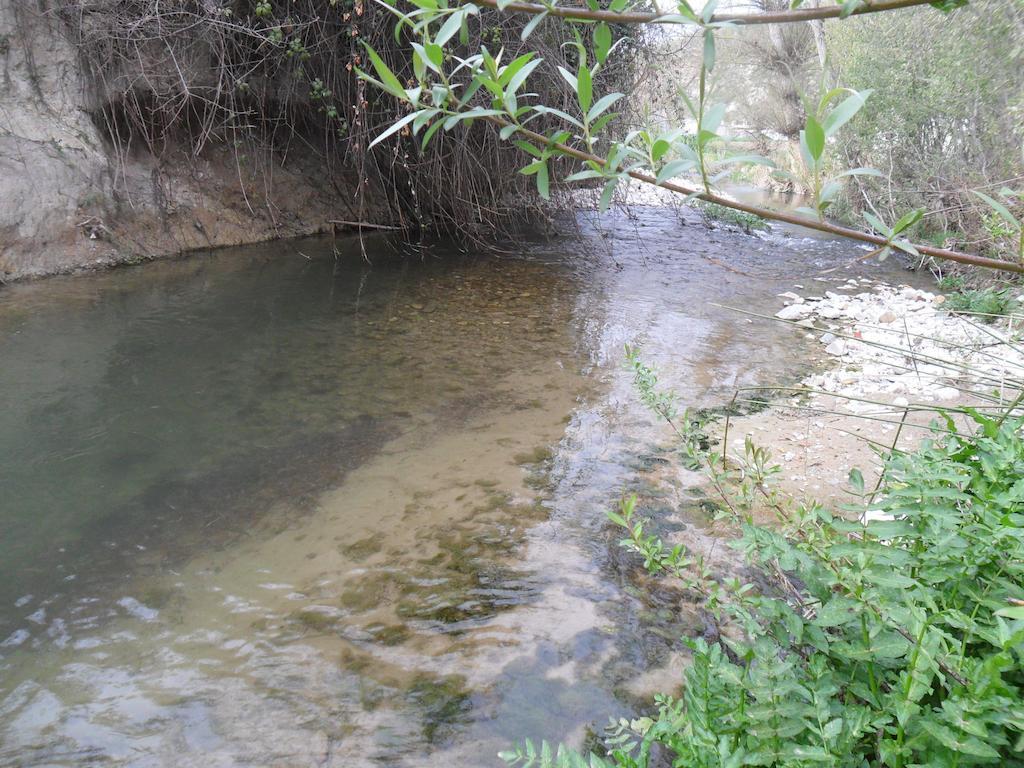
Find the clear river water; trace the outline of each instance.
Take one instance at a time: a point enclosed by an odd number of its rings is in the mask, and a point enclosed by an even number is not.
[[[856,275],[905,281],[899,266],[859,264],[857,246],[780,231],[753,236],[683,222],[671,211],[638,207],[634,212],[556,221],[549,236],[525,236],[496,253],[470,253],[442,244],[415,250],[380,237],[366,240],[368,261],[354,240],[311,239],[224,251],[97,274],[4,287],[0,300],[0,766],[490,766],[497,751],[524,737],[584,745],[613,716],[630,716],[648,706],[653,691],[672,689],[685,658],[679,637],[700,631],[699,618],[635,589],[635,564],[619,552],[603,515],[627,489],[638,490],[645,506],[668,511],[676,527],[700,529],[699,508],[684,478],[653,482],[666,435],[637,404],[623,360],[623,344],[637,344],[687,405],[724,402],[738,385],[789,382],[804,372],[813,343],[796,330],[715,306],[721,304],[771,315],[794,284],[825,288]]]

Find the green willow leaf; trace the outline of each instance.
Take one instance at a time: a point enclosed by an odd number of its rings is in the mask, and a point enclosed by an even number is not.
[[[593,38],[595,55],[598,62],[602,64],[607,60],[612,44],[612,34],[610,29],[606,23],[601,23],[594,27]]]
[[[382,133],[375,138],[369,145],[370,149],[397,132],[417,118],[421,114],[421,110],[410,114],[406,115],[390,126]]]
[[[546,200],[550,200],[549,181],[549,173],[546,161],[538,171],[536,175],[536,183],[539,194]]]
[[[879,218],[869,211],[865,211],[863,214],[865,219],[874,231],[889,238],[893,237],[893,231],[886,225]]]
[[[667,163],[658,173],[656,177],[656,183],[660,185],[664,182],[696,167],[697,164],[693,161],[688,159],[679,159]]]
[[[865,167],[860,167],[843,171],[835,176],[834,179],[850,176],[870,176],[884,178],[884,174],[876,169]]]
[[[577,95],[578,101],[582,114],[586,115],[590,109],[592,102],[592,76],[590,70],[586,65],[585,61],[581,60],[578,70],[577,77]]]
[[[532,60],[535,55],[535,52],[529,52],[520,56],[501,69],[500,73],[497,74],[497,81],[499,85],[503,87],[507,86],[515,75]]]
[[[925,209],[915,209],[902,216],[892,227],[890,236],[897,235],[908,229],[920,221],[924,215]]]
[[[822,122],[822,126],[825,137],[830,137],[858,113],[865,103],[872,91],[866,90],[861,92],[854,92],[842,102],[828,113]]]
[[[518,140],[514,142],[516,147],[530,155],[538,158],[542,156],[542,151],[535,145],[526,141]]]
[[[616,188],[619,182],[619,177],[616,176],[608,181],[605,186],[599,201],[599,212],[605,212],[609,208]]]
[[[584,127],[581,122],[563,111],[554,108],[543,106],[536,106],[532,108],[535,112],[543,114],[552,114],[572,124],[581,129]]]
[[[1020,230],[1022,225],[1005,205],[986,194],[977,190],[972,190],[973,194],[985,202],[1014,230]]]
[[[604,175],[599,171],[591,169],[587,169],[570,175],[563,179],[567,182],[572,182],[588,180],[596,178],[600,178]]]
[[[618,116],[619,113],[613,112],[611,113],[607,113],[596,120],[591,126],[591,134],[594,135],[600,134],[609,123]]]
[[[520,68],[509,80],[506,92],[517,93],[520,88],[534,70],[542,63],[541,60],[535,60],[527,63]]]
[[[717,138],[716,133],[727,111],[728,105],[723,103],[717,103],[709,108],[703,117],[700,121],[700,125],[702,132],[707,131],[713,138]]]
[[[578,81],[577,77],[563,67],[561,66],[556,67],[563,78],[570,86],[574,92],[578,91]]]
[[[405,90],[403,85],[387,65],[372,47],[364,41],[362,41],[364,47],[367,53],[384,89],[404,100],[405,98]]]
[[[625,95],[621,93],[612,93],[604,96],[595,103],[586,114],[587,122],[592,122],[604,112],[613,104]]]
[[[421,144],[421,148],[425,150],[433,137],[443,125],[443,121],[438,120],[429,125],[423,136]]]
[[[816,163],[820,161],[824,153],[825,141],[825,134],[823,128],[814,117],[809,115],[806,122],[804,133],[807,149],[811,157]]]
[[[523,29],[520,36],[523,41],[525,42],[537,27],[547,16],[548,12],[545,10],[544,12],[533,17],[526,25]]]
[[[702,59],[704,68],[710,73],[714,68],[716,57],[716,50],[713,30],[705,29],[704,36],[703,57]]]
[[[464,18],[468,12],[468,5],[450,14],[435,37],[433,42],[440,46],[445,45],[459,30],[462,24]]]
[[[772,168],[776,167],[774,162],[768,158],[757,154],[743,154],[725,157],[716,164],[720,167],[724,167],[738,164],[751,165],[757,165]]]

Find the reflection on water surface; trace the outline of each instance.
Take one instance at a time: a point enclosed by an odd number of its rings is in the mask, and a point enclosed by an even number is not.
[[[613,714],[627,714],[646,701],[645,680],[666,688],[683,657],[678,637],[699,630],[699,617],[680,614],[671,597],[639,599],[604,526],[603,510],[626,486],[640,490],[646,503],[688,518],[685,482],[666,489],[643,478],[659,461],[660,431],[637,406],[620,363],[623,343],[640,343],[688,403],[713,403],[738,384],[775,382],[799,373],[802,338],[789,328],[751,322],[712,303],[774,311],[777,293],[814,270],[845,280],[856,252],[843,244],[742,236],[682,223],[660,211],[638,209],[548,240],[525,240],[511,256],[464,255],[440,245],[412,258],[381,241],[371,241],[372,266],[352,246],[320,241],[262,246],[87,277],[14,286],[0,295],[0,680],[0,766],[103,766],[492,765],[494,752],[523,735],[582,743]]]

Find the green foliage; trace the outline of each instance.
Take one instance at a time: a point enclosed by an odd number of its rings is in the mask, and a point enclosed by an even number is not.
[[[886,238],[887,242],[880,251],[880,258],[884,259],[894,247],[916,257],[921,256],[916,247],[905,238],[901,236],[917,224],[922,218],[925,212],[922,208],[907,212],[890,226],[883,222],[879,217],[868,211],[864,211],[864,217],[873,230]]]
[[[941,276],[937,281],[937,287],[942,291],[947,292],[962,291],[966,286],[966,282],[963,276],[958,274],[949,274]]]
[[[701,201],[696,201],[695,206],[710,219],[737,226],[749,234],[756,230],[763,230],[768,228],[767,222],[759,216],[743,211],[732,209],[713,203]]]
[[[1020,308],[1020,304],[1010,289],[998,289],[989,287],[981,289],[962,289],[947,295],[944,306],[951,311],[993,317],[1007,315]]]
[[[998,192],[999,199],[977,190],[973,190],[974,195],[980,199],[991,209],[991,213],[983,216],[985,227],[991,238],[997,242],[1004,239],[1014,241],[1016,245],[1016,256],[1019,260],[1024,261],[1024,222],[1011,211],[1011,206],[1019,205],[1024,194],[1005,187]]]
[[[374,144],[374,140],[410,115],[409,96],[431,104],[433,85],[417,93],[418,83],[447,76],[455,89],[465,86],[465,67],[459,68],[461,54],[487,46],[509,63],[528,53],[562,52],[578,41],[572,30],[555,23],[533,24],[528,44],[521,37],[531,17],[511,17],[493,8],[434,2],[390,4],[380,0],[214,0],[175,2],[163,0],[56,0],[50,10],[54,18],[63,20],[104,105],[97,104],[96,117],[122,151],[136,142],[156,152],[182,144],[198,158],[207,145],[231,146],[249,170],[271,174],[274,164],[294,155],[286,148],[301,145],[323,160],[318,167],[355,200],[351,220],[362,220],[382,201],[400,227],[444,229],[479,240],[493,233],[505,234],[534,207],[529,191],[536,179],[515,173],[522,164],[517,148],[497,142],[493,132],[467,118],[454,133],[434,133],[425,152],[419,141],[428,127],[408,121]],[[633,71],[633,47],[615,32],[616,25],[591,25],[582,41],[592,68],[599,55],[607,61],[592,82],[594,109],[606,91],[625,91]],[[528,90],[519,82],[519,99],[559,105],[568,91],[559,73],[551,67],[532,73]],[[421,40],[401,17],[421,4],[435,16],[427,38]],[[357,76],[357,68],[371,75],[383,88],[371,87]],[[171,61],[185,62],[172,78],[166,70]],[[530,125],[543,130],[554,120],[542,117]],[[563,58],[577,64],[568,48]]]
[[[1017,238],[1001,239],[986,230],[982,218],[993,212],[969,190],[1003,183],[1024,173],[1021,149],[1024,131],[1024,10],[1020,3],[979,0],[945,17],[934,14],[886,14],[861,17],[826,28],[830,69],[850,87],[875,89],[872,96],[835,147],[850,163],[885,169],[888,182],[865,179],[837,202],[841,214],[857,217],[865,193],[884,201],[887,214],[895,218],[903,211],[922,207],[933,212],[921,224],[930,232],[959,232],[964,239],[983,242],[996,255],[1019,258]],[[999,194],[987,193],[999,201]]]
[[[826,154],[827,141],[831,138],[863,108],[871,94],[870,90],[859,92],[841,88],[836,88],[825,93],[819,101],[816,112],[806,116],[806,125],[799,135],[800,154],[803,161],[806,177],[802,180],[811,193],[812,206],[800,209],[822,220],[826,211],[836,200],[842,188],[844,178],[858,176],[883,176],[878,170],[864,167],[848,169],[826,176],[829,163]],[[843,96],[843,101],[830,109],[831,102]],[[793,177],[791,173],[780,171],[780,175]]]
[[[736,203],[715,193],[715,184],[736,171],[729,166],[774,165],[760,154],[721,154],[733,141],[722,128],[728,105],[712,101],[710,76],[718,61],[716,34],[752,20],[716,14],[717,0],[708,0],[698,13],[686,0],[679,0],[676,13],[642,14],[639,23],[675,24],[695,27],[702,45],[695,97],[682,88],[679,93],[694,123],[693,133],[675,127],[664,132],[648,120],[622,136],[615,124],[618,114],[610,109],[626,95],[620,91],[601,95],[598,79],[626,38],[618,35],[620,25],[609,22],[629,6],[628,0],[614,0],[606,10],[599,0],[590,0],[586,8],[511,4],[509,0],[495,0],[496,8],[530,16],[519,37],[525,42],[536,39],[535,31],[552,15],[573,38],[542,56],[528,52],[504,64],[505,49],[492,53],[484,43],[489,27],[475,35],[479,47],[468,46],[470,22],[481,14],[481,6],[468,2],[450,6],[443,0],[412,0],[411,10],[389,1],[383,4],[396,16],[395,39],[410,34],[412,78],[400,79],[372,46],[365,47],[373,69],[357,68],[358,76],[407,105],[408,111],[373,140],[372,147],[396,135],[421,136],[423,150],[440,129],[447,131],[482,120],[492,124],[501,140],[510,141],[533,158],[518,171],[534,178],[539,196],[548,200],[553,183],[595,181],[603,184],[599,208],[606,211],[622,181],[632,179],[664,186],[687,196],[734,208]],[[812,199],[813,228],[836,231],[824,221],[825,212],[836,203],[846,181],[851,177],[883,175],[869,167],[842,168],[828,150],[835,142],[836,133],[862,109],[871,91],[834,88],[825,91],[814,110],[809,110],[800,137],[801,156]],[[917,208],[888,227],[878,217],[870,224],[886,236],[878,253],[883,257],[896,247],[918,257],[919,251],[900,235],[922,217]],[[570,88],[563,98],[546,101],[530,87],[530,76],[553,69]],[[556,160],[583,163],[579,171],[558,176]],[[840,15],[843,19],[862,8],[862,0],[843,0]],[[668,182],[688,172],[700,180],[696,182]],[[765,208],[756,212],[766,219],[786,217]],[[878,238],[854,232],[850,236],[876,244]],[[923,249],[935,257],[952,258],[933,249]]]
[[[718,641],[688,640],[694,660],[685,672],[682,697],[659,696],[656,714],[630,722],[620,721],[609,733],[607,763],[593,757],[593,765],[641,768],[655,765],[655,750],[674,765],[698,768],[760,766],[864,768],[868,766],[1024,766],[1024,417],[1009,412],[993,417],[967,409],[975,431],[961,431],[951,418],[914,452],[888,455],[880,488],[866,497],[861,473],[851,472],[851,486],[863,499],[860,518],[836,515],[817,504],[790,501],[773,491],[770,456],[747,440],[742,457],[704,451],[705,469],[743,535],[733,545],[761,575],[760,586],[712,577],[700,559],[649,534],[629,498],[609,518],[626,532],[622,545],[640,555],[647,570],[679,579],[705,596]],[[641,398],[661,415],[675,413],[656,390],[657,379],[632,353]],[[579,755],[537,764],[536,750],[531,745],[503,755],[511,764],[588,765]],[[749,512],[755,503],[776,511],[777,527],[755,525]],[[694,449],[682,433],[684,454]]]

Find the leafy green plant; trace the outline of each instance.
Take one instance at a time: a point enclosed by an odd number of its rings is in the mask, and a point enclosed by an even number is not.
[[[1021,307],[1010,289],[998,289],[990,287],[981,289],[963,289],[947,295],[944,306],[953,312],[993,317],[1006,315]]]
[[[1024,261],[1024,223],[1012,213],[1008,206],[1018,201],[1022,194],[1013,191],[1008,188],[1002,188],[999,193],[1000,200],[974,189],[974,194],[988,205],[992,213],[986,220],[987,228],[995,239],[1006,238],[1015,240],[1018,260]]]
[[[608,518],[627,533],[621,545],[639,554],[649,572],[676,578],[703,594],[716,641],[688,640],[693,660],[684,675],[682,696],[659,696],[651,716],[617,723],[608,736],[606,756],[584,755],[526,744],[502,755],[510,765],[646,768],[667,759],[673,765],[701,768],[828,765],[846,768],[931,766],[1024,765],[1024,486],[1024,417],[1011,408],[995,416],[964,409],[975,429],[963,432],[950,417],[914,452],[888,454],[879,487],[868,493],[861,473],[851,471],[851,488],[863,501],[841,516],[816,503],[790,500],[772,489],[773,466],[768,453],[747,441],[741,456],[707,449],[701,453],[708,476],[722,495],[725,516],[742,531],[734,546],[761,575],[760,585],[712,576],[699,558],[650,534],[629,498]],[[653,373],[632,354],[631,361],[641,398],[660,414],[671,413]],[[755,525],[751,512],[755,504],[775,512],[777,526]],[[682,451],[690,456],[695,445],[681,432]]]
[[[995,213],[970,190],[979,188],[1005,204],[998,192],[1004,184],[1019,189],[1024,166],[1020,110],[1024,93],[1020,72],[1024,62],[1024,27],[1020,23],[1021,5],[997,0],[974,0],[966,7],[946,17],[938,14],[875,14],[854,22],[823,25],[829,72],[853,89],[875,89],[862,110],[837,138],[833,151],[853,162],[886,170],[890,179],[862,179],[848,186],[832,211],[856,220],[863,208],[865,194],[884,215],[897,218],[900,212],[923,208],[930,212],[920,225],[917,238],[968,242],[1009,260],[1017,249],[1012,239],[993,242],[981,216]],[[811,65],[806,88],[818,73],[818,68]]]
[[[759,216],[743,211],[734,210],[718,204],[701,201],[696,201],[695,206],[706,216],[712,220],[734,225],[749,233],[758,230],[763,230],[768,228],[767,222]]]
[[[886,244],[878,250],[880,260],[886,258],[894,248],[916,257],[920,257],[920,251],[908,240],[901,236],[921,220],[925,212],[923,209],[916,209],[900,217],[896,222],[889,226],[873,213],[865,211],[863,216],[873,230],[886,238]]]
[[[845,177],[881,174],[865,167],[827,173],[826,150],[830,138],[862,109],[869,92],[838,88],[824,94],[801,134],[801,151],[813,194],[812,222],[788,213],[750,206],[717,193],[714,185],[737,165],[772,164],[757,154],[722,154],[731,141],[721,132],[727,105],[712,102],[709,76],[717,62],[717,33],[740,24],[782,23],[881,11],[899,7],[848,0],[840,6],[790,11],[777,14],[718,14],[716,0],[708,1],[698,13],[686,0],[679,0],[675,13],[636,12],[628,0],[613,0],[606,9],[596,0],[577,7],[495,0],[478,0],[450,6],[443,0],[411,0],[411,11],[390,0],[380,0],[396,17],[395,35],[411,34],[413,78],[403,82],[372,46],[365,46],[373,71],[357,67],[358,76],[407,105],[408,112],[372,141],[371,146],[397,135],[421,136],[421,150],[439,130],[449,131],[482,120],[492,125],[502,140],[511,141],[532,158],[519,172],[534,177],[539,196],[549,198],[557,159],[583,164],[581,169],[563,176],[562,182],[601,181],[600,210],[608,208],[618,186],[627,178],[657,185],[683,195],[765,218],[796,223],[875,244],[883,257],[894,248],[971,264],[1024,272],[1024,266],[928,246],[913,246],[900,235],[922,216],[917,210],[890,226],[869,220],[878,235],[837,226],[825,221],[825,212],[837,199]],[[624,38],[616,35],[626,24],[681,24],[695,28],[703,44],[696,95],[681,94],[696,127],[691,135],[679,128],[660,131],[645,125],[621,135],[613,108],[625,95],[619,91],[601,95],[594,83]],[[485,44],[467,52],[458,47],[469,39],[469,23],[479,15],[481,6],[533,16],[522,29],[521,38],[526,43],[545,19],[560,18],[574,38],[561,46],[562,55],[537,56],[532,50],[504,65],[504,50],[492,53]],[[555,69],[571,91],[556,104],[541,102],[530,88],[530,77],[539,71]],[[690,172],[697,181],[673,181]],[[957,3],[937,3],[945,11]]]
[[[845,170],[826,178],[825,172],[828,165],[826,152],[829,140],[862,109],[871,93],[870,89],[860,92],[844,88],[835,88],[822,95],[815,112],[807,115],[804,129],[800,131],[799,140],[800,152],[807,178],[801,181],[788,172],[778,171],[779,175],[804,182],[811,193],[812,205],[798,209],[823,221],[826,210],[836,202],[845,178],[856,176],[883,176],[878,170],[864,167]],[[831,102],[845,95],[844,99],[834,107],[830,108]]]
[[[966,284],[964,276],[955,274],[947,274],[939,278],[936,283],[939,290],[946,292],[960,291],[965,288]]]

